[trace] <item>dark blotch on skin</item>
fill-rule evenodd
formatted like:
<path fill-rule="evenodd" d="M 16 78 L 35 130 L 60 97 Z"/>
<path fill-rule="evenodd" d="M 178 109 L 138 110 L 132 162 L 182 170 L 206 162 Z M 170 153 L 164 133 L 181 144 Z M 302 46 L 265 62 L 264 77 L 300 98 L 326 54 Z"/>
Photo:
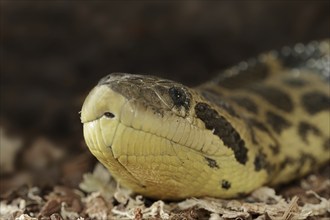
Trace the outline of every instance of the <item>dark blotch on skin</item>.
<path fill-rule="evenodd" d="M 221 116 L 213 109 L 209 105 L 205 103 L 198 103 L 195 107 L 195 111 L 198 118 L 204 122 L 206 128 L 210 130 L 214 130 L 214 134 L 218 136 L 224 143 L 225 145 L 233 150 L 236 159 L 239 163 L 244 164 L 247 162 L 247 154 L 248 150 L 245 145 L 244 140 L 242 140 L 239 134 L 225 118 Z"/>
<path fill-rule="evenodd" d="M 262 131 L 267 132 L 269 132 L 268 128 L 261 122 L 254 119 L 249 119 L 248 121 L 251 126 L 252 124 L 252 126 L 257 128 Z"/>
<path fill-rule="evenodd" d="M 309 57 L 304 57 L 301 55 L 296 53 L 294 49 L 295 48 L 288 48 L 286 53 L 284 53 L 281 51 L 279 51 L 278 56 L 278 58 L 281 62 L 284 67 L 289 68 L 298 68 L 302 66 L 307 62 L 308 58 Z"/>
<path fill-rule="evenodd" d="M 309 161 L 309 163 L 310 167 L 314 167 L 315 168 L 317 163 L 317 159 L 312 155 L 306 154 L 307 153 L 303 153 L 300 155 L 299 162 L 299 166 L 297 168 L 296 172 L 300 174 L 301 174 L 303 166 Z"/>
<path fill-rule="evenodd" d="M 259 145 L 257 144 L 259 144 L 256 139 L 255 134 L 254 128 L 256 128 L 264 132 L 274 141 L 274 145 L 272 144 L 269 145 L 270 148 L 274 154 L 278 154 L 280 150 L 279 148 L 279 144 L 275 137 L 272 134 L 269 130 L 263 123 L 258 121 L 258 120 L 251 118 L 246 120 L 249 127 L 253 144 Z"/>
<path fill-rule="evenodd" d="M 315 135 L 318 136 L 322 135 L 321 134 L 320 130 L 316 127 L 306 122 L 300 122 L 298 128 L 298 133 L 302 140 L 306 143 L 308 143 L 307 136 L 309 132 L 311 132 Z"/>
<path fill-rule="evenodd" d="M 221 183 L 222 188 L 226 190 L 227 190 L 231 187 L 231 183 L 230 182 L 226 180 L 222 180 Z"/>
<path fill-rule="evenodd" d="M 260 122 L 256 120 L 252 119 L 248 119 L 247 122 L 247 123 L 249 126 L 252 140 L 253 144 L 258 144 L 257 139 L 256 141 L 255 133 L 254 129 L 255 127 L 264 132 L 268 133 L 268 129 Z"/>
<path fill-rule="evenodd" d="M 301 79 L 295 78 L 287 78 L 289 79 L 284 79 L 283 82 L 287 85 L 291 87 L 299 88 L 301 87 L 305 87 L 303 86 L 307 85 L 307 82 Z"/>
<path fill-rule="evenodd" d="M 213 159 L 206 157 L 205 158 L 208 163 L 208 166 L 211 168 L 217 168 L 218 170 L 219 167 L 216 161 Z"/>
<path fill-rule="evenodd" d="M 231 75 L 230 77 L 220 78 L 218 84 L 219 86 L 230 89 L 239 89 L 245 87 L 246 85 L 265 80 L 269 74 L 269 66 L 263 63 L 259 62 L 257 64 L 248 66 L 249 67 L 245 70 L 240 70 L 238 74 Z"/>
<path fill-rule="evenodd" d="M 327 139 L 326 139 L 323 145 L 324 150 L 326 151 L 330 151 L 330 138 L 329 138 Z"/>
<path fill-rule="evenodd" d="M 274 169 L 274 165 L 273 165 L 268 162 L 266 154 L 264 154 L 264 153 L 260 151 L 255 158 L 254 162 L 255 170 L 258 171 L 263 170 L 261 169 L 267 170 L 265 171 L 269 174 L 271 174 Z"/>
<path fill-rule="evenodd" d="M 217 103 L 216 101 L 215 104 L 221 108 L 222 108 L 232 116 L 239 118 L 239 116 L 229 103 L 218 99 Z"/>
<path fill-rule="evenodd" d="M 203 90 L 202 92 L 201 90 L 201 95 L 207 100 L 215 104 L 219 107 L 223 109 L 232 116 L 235 117 L 239 118 L 239 116 L 233 108 L 229 103 L 225 101 L 220 98 L 216 94 L 212 93 L 208 90 Z"/>
<path fill-rule="evenodd" d="M 330 110 L 330 97 L 320 92 L 314 91 L 316 92 L 311 92 L 304 94 L 301 98 L 302 104 L 306 111 L 310 114 L 315 114 L 321 111 L 328 110 Z"/>
<path fill-rule="evenodd" d="M 291 123 L 281 116 L 275 113 L 271 112 L 267 112 L 266 115 L 267 119 L 267 123 L 271 125 L 273 129 L 277 134 L 281 134 L 282 130 L 287 128 L 291 126 Z"/>
<path fill-rule="evenodd" d="M 293 103 L 289 95 L 282 91 L 276 88 L 268 86 L 264 86 L 259 84 L 260 85 L 254 85 L 250 87 L 249 86 L 249 90 L 259 95 L 268 102 L 279 109 L 280 109 L 286 112 L 292 112 L 294 108 Z"/>
<path fill-rule="evenodd" d="M 175 106 L 179 107 L 183 106 L 186 110 L 188 110 L 190 105 L 190 101 L 185 92 L 182 88 L 178 87 L 171 87 L 169 90 L 169 94 L 172 99 Z"/>
<path fill-rule="evenodd" d="M 280 168 L 281 170 L 286 168 L 286 166 L 289 166 L 295 163 L 295 160 L 291 157 L 286 157 L 280 164 Z"/>
<path fill-rule="evenodd" d="M 254 101 L 253 101 L 250 99 L 246 97 L 235 97 L 231 99 L 237 104 L 245 109 L 250 112 L 256 114 L 258 113 L 258 108 Z"/>
<path fill-rule="evenodd" d="M 311 69 L 315 72 L 318 73 L 322 73 L 322 71 L 326 68 L 325 65 L 328 65 L 325 61 L 324 64 L 318 65 L 314 65 L 312 68 L 310 65 L 306 65 L 308 64 L 308 60 L 312 59 L 316 60 L 320 60 L 321 58 L 325 56 L 323 52 L 320 51 L 320 47 L 318 45 L 314 46 L 313 45 L 313 50 L 305 50 L 297 52 L 293 47 L 287 47 L 285 54 L 283 50 L 279 51 L 278 55 L 278 59 L 281 61 L 283 66 L 290 69 L 297 68 L 306 68 Z"/>
<path fill-rule="evenodd" d="M 257 171 L 261 171 L 259 170 L 264 169 L 267 165 L 267 159 L 265 154 L 261 153 L 259 153 L 255 158 L 254 163 L 256 172 Z"/>

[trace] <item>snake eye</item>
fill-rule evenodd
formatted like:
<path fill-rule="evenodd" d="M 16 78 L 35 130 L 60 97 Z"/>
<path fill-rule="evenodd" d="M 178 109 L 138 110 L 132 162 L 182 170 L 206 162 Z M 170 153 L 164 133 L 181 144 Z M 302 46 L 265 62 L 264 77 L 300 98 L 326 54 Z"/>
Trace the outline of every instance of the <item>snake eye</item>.
<path fill-rule="evenodd" d="M 169 94 L 173 101 L 176 106 L 182 106 L 186 104 L 186 95 L 184 91 L 183 90 L 183 89 L 176 87 L 171 87 L 169 90 Z"/>
<path fill-rule="evenodd" d="M 110 118 L 114 118 L 115 116 L 113 113 L 109 112 L 105 112 L 104 115 L 105 117 Z"/>

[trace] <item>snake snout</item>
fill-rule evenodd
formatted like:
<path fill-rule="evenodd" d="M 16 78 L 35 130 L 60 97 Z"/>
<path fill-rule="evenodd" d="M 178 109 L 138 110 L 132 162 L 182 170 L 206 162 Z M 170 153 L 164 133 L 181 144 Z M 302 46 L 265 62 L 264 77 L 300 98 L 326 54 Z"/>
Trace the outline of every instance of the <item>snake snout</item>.
<path fill-rule="evenodd" d="M 101 85 L 95 87 L 89 94 L 86 99 L 83 105 L 81 112 L 81 121 L 84 125 L 84 137 L 88 146 L 91 150 L 95 149 L 99 150 L 109 148 L 112 144 L 118 125 L 120 122 L 121 112 L 124 105 L 128 100 L 122 96 L 114 91 L 109 87 L 105 85 Z"/>
<path fill-rule="evenodd" d="M 81 113 L 81 122 L 84 123 L 96 120 L 104 117 L 108 119 L 113 119 L 119 117 L 121 109 L 124 103 L 128 100 L 120 94 L 114 91 L 106 85 L 100 85 L 102 86 L 97 86 L 90 92 L 85 101 L 82 108 Z"/>

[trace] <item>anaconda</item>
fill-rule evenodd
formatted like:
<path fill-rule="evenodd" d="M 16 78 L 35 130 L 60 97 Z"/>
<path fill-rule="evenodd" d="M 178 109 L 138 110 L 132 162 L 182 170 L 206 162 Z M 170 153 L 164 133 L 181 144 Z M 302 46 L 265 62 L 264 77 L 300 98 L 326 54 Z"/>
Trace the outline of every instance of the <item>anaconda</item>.
<path fill-rule="evenodd" d="M 99 81 L 98 85 L 90 92 L 83 105 L 81 115 L 85 140 L 91 152 L 112 174 L 120 184 L 138 193 L 149 197 L 161 199 L 177 199 L 206 196 L 226 198 L 241 196 L 265 184 L 273 186 L 302 176 L 330 160 L 330 90 L 329 85 L 330 75 L 329 40 L 319 42 L 315 41 L 305 44 L 299 44 L 262 54 L 256 58 L 250 59 L 223 71 L 214 79 L 194 88 L 169 80 L 147 75 L 135 75 L 119 73 L 110 74 Z"/>

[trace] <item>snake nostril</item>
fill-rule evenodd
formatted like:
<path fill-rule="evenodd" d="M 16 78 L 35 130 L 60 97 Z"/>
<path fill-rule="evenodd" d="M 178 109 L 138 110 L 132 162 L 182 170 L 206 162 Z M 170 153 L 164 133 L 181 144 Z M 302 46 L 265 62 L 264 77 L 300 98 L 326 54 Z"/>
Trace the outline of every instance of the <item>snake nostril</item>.
<path fill-rule="evenodd" d="M 115 116 L 113 113 L 109 112 L 105 112 L 104 115 L 105 117 L 110 118 L 114 118 Z"/>

